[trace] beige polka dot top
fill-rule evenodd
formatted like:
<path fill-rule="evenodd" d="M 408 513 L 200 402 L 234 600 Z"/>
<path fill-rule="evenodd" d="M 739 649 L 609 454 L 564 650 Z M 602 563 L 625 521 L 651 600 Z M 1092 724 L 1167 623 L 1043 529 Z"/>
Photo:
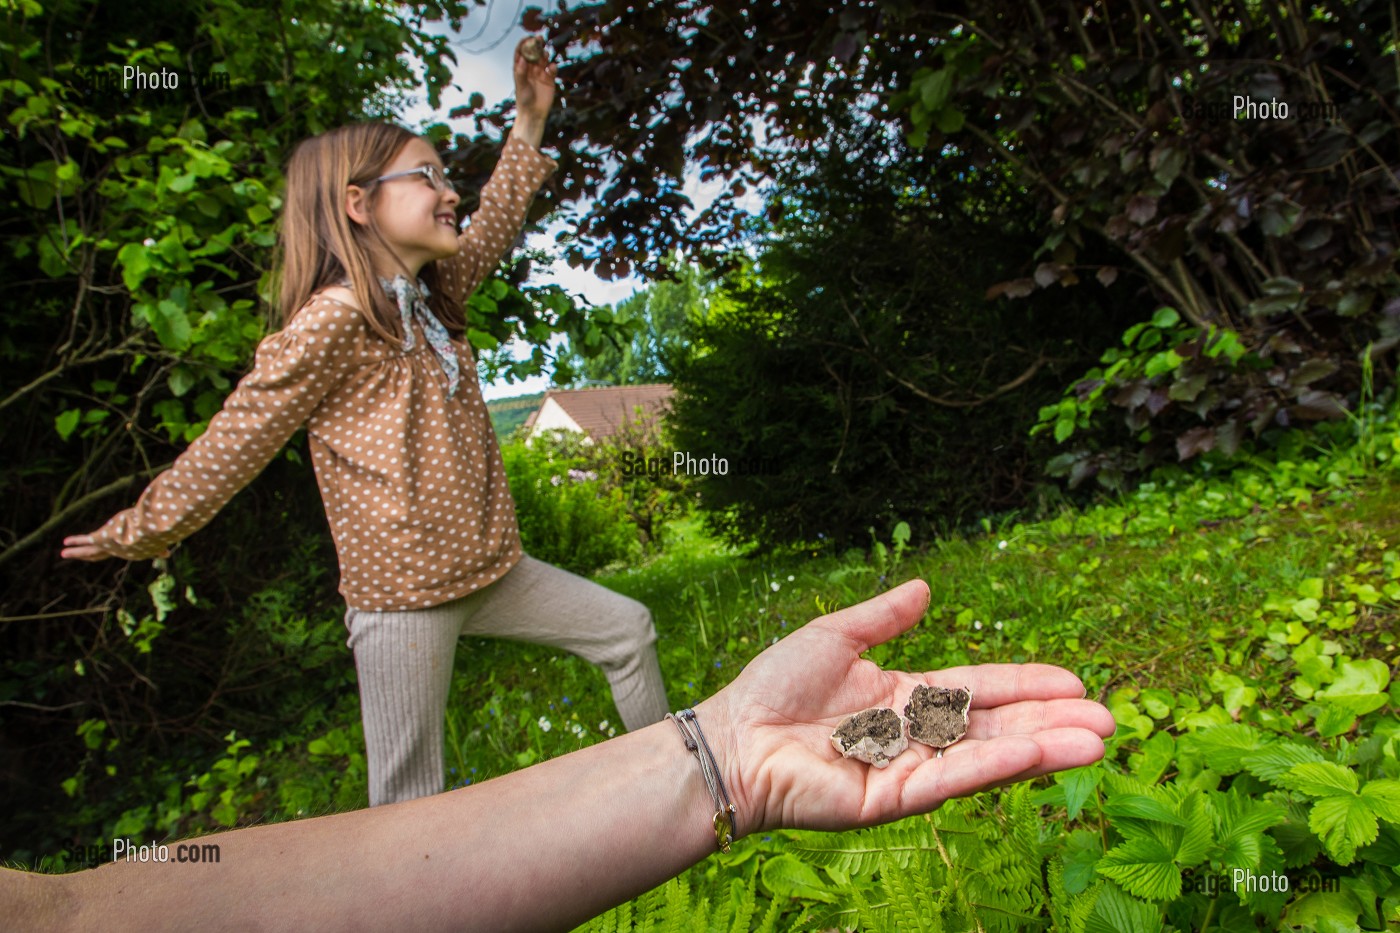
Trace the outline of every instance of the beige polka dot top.
<path fill-rule="evenodd" d="M 95 543 L 112 555 L 132 559 L 150 558 L 204 526 L 231 497 L 261 471 L 299 426 L 306 423 L 314 466 L 341 566 L 341 591 L 350 607 L 369 611 L 432 607 L 484 587 L 513 567 L 521 555 L 516 518 L 499 449 L 479 387 L 470 346 L 454 341 L 464 377 L 456 398 L 447 398 L 447 378 L 421 330 L 408 354 L 375 337 L 355 309 L 332 299 L 314 295 L 281 332 L 268 336 L 257 349 L 254 368 L 239 384 L 201 437 L 146 488 L 135 506 L 117 515 L 93 535 Z M 528 204 L 556 163 L 528 144 L 511 137 L 480 199 L 480 207 L 460 239 L 459 255 L 439 263 L 441 289 L 461 302 L 495 267 L 521 227 Z"/>

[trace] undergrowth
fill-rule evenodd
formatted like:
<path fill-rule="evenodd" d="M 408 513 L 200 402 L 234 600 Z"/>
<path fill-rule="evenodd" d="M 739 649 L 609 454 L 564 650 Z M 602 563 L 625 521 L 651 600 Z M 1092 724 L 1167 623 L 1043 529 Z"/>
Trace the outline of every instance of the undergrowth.
<path fill-rule="evenodd" d="M 589 930 L 671 929 L 1052 930 L 1378 930 L 1400 922 L 1400 687 L 1394 676 L 1400 596 L 1400 496 L 1393 487 L 1400 435 L 1392 410 L 1316 433 L 1286 435 L 1271 456 L 1225 471 L 1163 470 L 1131 494 L 1040 520 L 987 520 L 982 533 L 928 542 L 909 540 L 907 528 L 873 529 L 871 549 L 837 556 L 789 551 L 745 560 L 704 538 L 693 519 L 674 524 L 664 553 L 597 578 L 653 608 L 671 707 L 686 705 L 721 688 L 758 652 L 814 616 L 859 601 L 914 575 L 929 580 L 934 595 L 927 615 L 911 633 L 868 654 L 881 665 L 920 670 L 984 661 L 1038 661 L 1068 666 L 1111 709 L 1119 726 L 1102 764 L 966 799 L 891 826 L 840 834 L 784 831 L 751 838 L 586 925 Z M 225 753 L 193 776 L 172 776 L 164 803 L 129 806 L 94 827 L 94 836 L 156 841 L 172 833 L 364 806 L 363 745 L 353 701 L 314 711 L 275 739 L 231 736 Z M 582 660 L 533 646 L 475 639 L 461 642 L 448 718 L 447 786 L 468 785 L 601 740 L 621 730 L 602 674 Z"/>

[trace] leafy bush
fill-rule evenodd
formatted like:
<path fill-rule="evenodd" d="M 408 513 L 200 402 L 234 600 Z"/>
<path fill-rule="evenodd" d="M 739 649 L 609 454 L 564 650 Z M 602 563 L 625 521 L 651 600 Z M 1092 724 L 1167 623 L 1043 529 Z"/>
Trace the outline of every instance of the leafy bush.
<path fill-rule="evenodd" d="M 577 442 L 565 438 L 538 438 L 529 446 L 519 440 L 503 445 L 502 452 L 515 504 L 523 547 L 532 556 L 580 574 L 587 574 L 633 553 L 638 545 L 619 490 L 606 488 L 578 450 Z"/>
<path fill-rule="evenodd" d="M 695 349 L 677 367 L 674 430 L 677 447 L 747 465 L 698 483 L 708 523 L 731 543 L 864 542 L 872 522 L 883 528 L 903 519 L 920 536 L 970 525 L 979 517 L 1032 502 L 1046 444 L 1039 450 L 1026 436 L 1041 407 L 1059 397 L 1064 380 L 1095 358 L 1092 350 L 1129 321 L 1130 289 L 1009 304 L 987 300 L 985 286 L 1005 273 L 1004 256 L 1027 243 L 1037 221 L 1004 175 L 948 158 L 933 159 L 905 150 L 876 129 L 856 123 L 785 160 L 756 262 L 728 277 L 694 336 Z"/>

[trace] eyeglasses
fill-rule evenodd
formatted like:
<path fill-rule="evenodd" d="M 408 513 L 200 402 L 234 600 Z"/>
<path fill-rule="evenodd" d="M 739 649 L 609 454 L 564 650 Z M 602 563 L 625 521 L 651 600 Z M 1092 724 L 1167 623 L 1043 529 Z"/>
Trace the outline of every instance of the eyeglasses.
<path fill-rule="evenodd" d="M 416 168 L 384 175 L 374 179 L 375 182 L 383 182 L 413 175 L 423 175 L 436 190 L 444 193 L 453 190 L 446 170 L 432 164 L 427 164 Z"/>

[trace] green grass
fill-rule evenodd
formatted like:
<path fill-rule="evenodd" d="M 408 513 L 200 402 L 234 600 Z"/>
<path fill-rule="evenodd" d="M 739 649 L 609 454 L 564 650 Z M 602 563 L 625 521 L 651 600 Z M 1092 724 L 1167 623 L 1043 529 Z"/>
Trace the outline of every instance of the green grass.
<path fill-rule="evenodd" d="M 1350 425 L 1364 437 L 1287 443 L 1272 458 L 1223 476 L 1168 470 L 1137 490 L 1080 512 L 1071 510 L 1037 521 L 987 521 L 983 533 L 904 544 L 890 528 L 868 553 L 772 552 L 748 559 L 708 539 L 693 516 L 671 527 L 666 551 L 634 566 L 609 568 L 595 579 L 650 606 L 672 709 L 689 704 L 722 688 L 763 648 L 825 611 L 856 603 L 913 576 L 927 579 L 934 593 L 927 615 L 912 632 L 868 654 L 881 665 L 917 670 L 992 661 L 1055 663 L 1075 671 L 1121 723 L 1105 762 L 1086 777 L 1038 781 L 1034 797 L 994 793 L 946 805 L 934 819 L 894 833 L 958 833 L 973 825 L 1020 827 L 1041 842 L 1019 856 L 985 854 L 985 858 L 1042 866 L 1027 877 L 1036 925 L 1075 929 L 1066 912 L 1120 911 L 1173 928 L 1273 928 L 1285 907 L 1301 929 L 1369 929 L 1400 909 L 1400 867 L 1400 830 L 1382 820 L 1381 839 L 1350 862 L 1309 835 L 1307 794 L 1239 773 L 1241 763 L 1220 752 L 1220 738 L 1256 749 L 1292 742 L 1371 781 L 1400 778 L 1400 682 L 1360 717 L 1329 722 L 1324 696 L 1371 663 L 1395 669 L 1400 610 L 1400 490 L 1393 484 L 1400 440 L 1394 416 Z M 541 647 L 486 639 L 461 642 L 447 718 L 447 784 L 474 783 L 605 739 L 621 729 L 603 673 L 580 659 Z M 1192 796 L 1219 801 L 1230 784 L 1263 806 L 1292 814 L 1280 834 L 1314 873 L 1347 882 L 1346 903 L 1314 896 L 1244 905 L 1157 893 L 1128 865 L 1110 885 L 1097 872 L 1141 828 L 1112 808 L 1117 794 L 1157 794 L 1166 805 Z M 757 897 L 755 914 L 782 927 L 839 908 L 877 929 L 886 903 L 915 895 L 889 889 L 890 867 L 848 872 L 807 835 L 778 833 L 745 841 L 626 908 L 639 916 L 686 909 L 719 911 Z M 240 823 L 291 818 L 364 804 L 363 744 L 351 702 L 280 738 L 233 751 L 203 778 L 206 791 L 223 790 Z M 921 909 L 943 911 L 952 928 L 978 911 L 950 895 Z M 958 885 L 955 866 L 932 861 L 929 884 Z M 242 778 L 232 764 L 256 754 L 262 759 Z M 142 836 L 136 819 L 118 835 Z"/>

